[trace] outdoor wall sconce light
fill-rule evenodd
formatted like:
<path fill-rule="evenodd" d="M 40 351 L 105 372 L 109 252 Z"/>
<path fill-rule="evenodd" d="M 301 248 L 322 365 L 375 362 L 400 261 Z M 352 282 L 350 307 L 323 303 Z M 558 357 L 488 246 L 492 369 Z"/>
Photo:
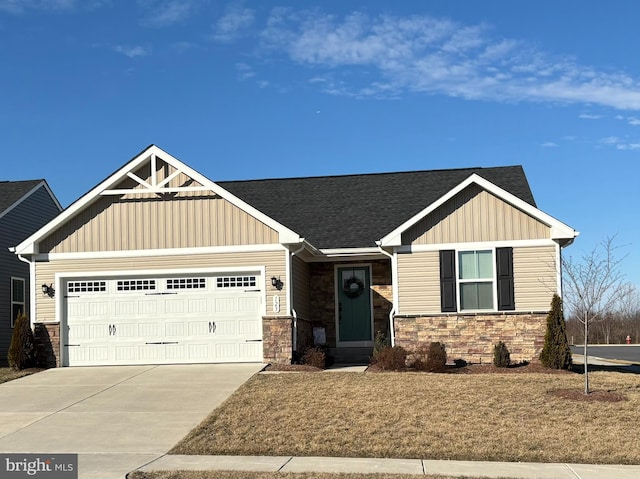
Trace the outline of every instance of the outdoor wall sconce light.
<path fill-rule="evenodd" d="M 271 283 L 273 287 L 279 290 L 281 290 L 283 286 L 283 285 L 282 281 L 274 276 L 274 277 L 271 278 Z"/>
<path fill-rule="evenodd" d="M 43 294 L 50 297 L 54 297 L 55 293 L 55 289 L 53 288 L 52 284 L 46 285 L 48 284 L 42 284 L 42 286 L 41 286 Z"/>

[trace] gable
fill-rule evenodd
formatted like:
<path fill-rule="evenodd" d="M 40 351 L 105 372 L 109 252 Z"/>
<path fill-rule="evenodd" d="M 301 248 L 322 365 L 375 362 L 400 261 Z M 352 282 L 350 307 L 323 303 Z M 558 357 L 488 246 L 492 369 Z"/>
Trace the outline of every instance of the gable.
<path fill-rule="evenodd" d="M 191 248 L 279 243 L 277 230 L 268 226 L 168 163 L 158 159 L 153 170 L 150 162 L 146 163 L 109 189 L 108 192 L 128 191 L 122 194 L 104 194 L 47 236 L 40 243 L 39 252 L 47 253 L 92 252 L 155 249 Z M 144 184 L 149 185 L 163 183 L 169 192 L 160 194 L 150 193 Z"/>
<path fill-rule="evenodd" d="M 528 214 L 476 184 L 471 184 L 402 233 L 402 245 L 439 244 L 448 243 L 547 239 L 551 237 L 550 227 Z"/>

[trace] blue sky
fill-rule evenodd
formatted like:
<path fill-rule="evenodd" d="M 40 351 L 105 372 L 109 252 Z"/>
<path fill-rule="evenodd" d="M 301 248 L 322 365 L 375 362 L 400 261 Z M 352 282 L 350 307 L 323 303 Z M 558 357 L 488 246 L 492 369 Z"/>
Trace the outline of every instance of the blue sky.
<path fill-rule="evenodd" d="M 213 180 L 224 180 L 523 164 L 539 207 L 582 233 L 566 253 L 576 256 L 591 249 L 606 236 L 615 235 L 627 256 L 623 265 L 628 278 L 640 286 L 640 65 L 638 59 L 640 3 L 633 1 L 482 1 L 280 1 L 210 2 L 203 0 L 0 0 L 0 159 L 5 180 L 45 177 L 65 207 L 153 142 Z"/>

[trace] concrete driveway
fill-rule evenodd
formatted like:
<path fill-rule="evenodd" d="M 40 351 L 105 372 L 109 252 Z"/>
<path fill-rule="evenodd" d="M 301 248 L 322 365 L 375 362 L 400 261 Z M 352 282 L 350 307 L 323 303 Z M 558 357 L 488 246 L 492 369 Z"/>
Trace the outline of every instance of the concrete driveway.
<path fill-rule="evenodd" d="M 0 385 L 0 451 L 28 453 L 79 453 L 79 478 L 123 478 L 127 472 L 143 465 L 165 453 L 251 376 L 262 368 L 263 364 L 202 364 L 192 365 L 82 367 L 52 369 Z"/>

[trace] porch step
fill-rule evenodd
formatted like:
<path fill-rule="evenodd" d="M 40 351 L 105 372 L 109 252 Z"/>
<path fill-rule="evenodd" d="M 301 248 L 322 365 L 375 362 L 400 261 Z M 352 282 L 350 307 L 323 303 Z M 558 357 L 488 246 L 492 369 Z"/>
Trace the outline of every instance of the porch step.
<path fill-rule="evenodd" d="M 373 352 L 373 347 L 357 347 L 355 348 L 331 348 L 329 353 L 334 359 L 335 364 L 368 365 Z"/>

